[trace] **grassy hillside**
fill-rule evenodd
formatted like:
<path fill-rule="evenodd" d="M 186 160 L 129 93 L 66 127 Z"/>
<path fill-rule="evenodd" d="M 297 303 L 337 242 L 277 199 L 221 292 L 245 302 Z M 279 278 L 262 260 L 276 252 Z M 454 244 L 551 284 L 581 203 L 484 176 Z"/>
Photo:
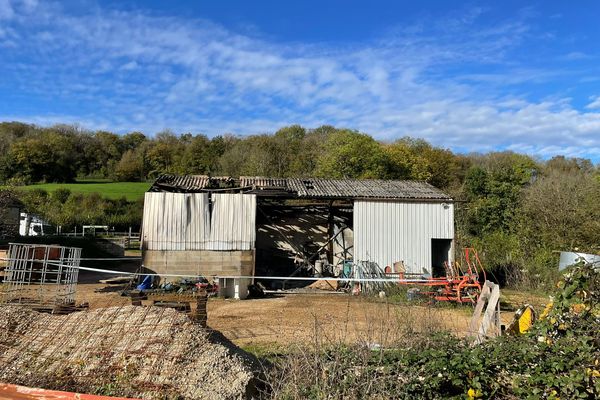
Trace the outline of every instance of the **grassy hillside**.
<path fill-rule="evenodd" d="M 83 181 L 75 183 L 55 183 L 37 184 L 19 187 L 19 189 L 28 190 L 39 189 L 43 189 L 49 192 L 53 192 L 59 188 L 67 188 L 73 193 L 91 193 L 96 192 L 109 199 L 117 199 L 125 196 L 128 201 L 134 201 L 143 198 L 144 194 L 150 187 L 152 183 L 144 182 L 105 182 L 104 181 Z"/>

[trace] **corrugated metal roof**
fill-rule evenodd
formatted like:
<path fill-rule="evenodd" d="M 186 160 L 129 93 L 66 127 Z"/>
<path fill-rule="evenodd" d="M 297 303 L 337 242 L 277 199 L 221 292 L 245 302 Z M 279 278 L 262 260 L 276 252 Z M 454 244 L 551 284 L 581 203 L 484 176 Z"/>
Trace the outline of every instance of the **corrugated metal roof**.
<path fill-rule="evenodd" d="M 359 199 L 363 198 L 388 199 L 436 200 L 451 200 L 450 196 L 426 182 L 399 180 L 364 180 L 342 179 L 298 178 L 242 177 L 236 180 L 228 177 L 187 176 L 161 175 L 149 191 L 193 192 L 227 187 L 232 189 L 249 190 L 259 195 L 267 196 L 271 194 L 285 195 L 302 198 Z"/>
<path fill-rule="evenodd" d="M 255 189 L 263 190 L 268 189 L 287 190 L 287 179 L 285 178 L 254 177 L 249 177 L 243 176 L 239 179 L 240 183 L 239 187 L 251 187 Z"/>
<path fill-rule="evenodd" d="M 235 182 L 231 177 L 211 177 L 204 175 L 161 175 L 156 180 L 149 191 L 156 192 L 194 192 L 216 187 L 227 185 L 233 186 Z"/>

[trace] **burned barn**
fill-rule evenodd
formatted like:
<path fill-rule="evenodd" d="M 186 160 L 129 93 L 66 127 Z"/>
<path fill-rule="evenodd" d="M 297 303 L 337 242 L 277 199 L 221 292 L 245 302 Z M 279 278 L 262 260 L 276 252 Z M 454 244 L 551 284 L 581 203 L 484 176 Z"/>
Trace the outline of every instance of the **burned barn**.
<path fill-rule="evenodd" d="M 304 178 L 223 177 L 163 175 L 157 179 L 145 196 L 142 236 L 143 263 L 145 268 L 156 273 L 171 275 L 167 279 L 188 276 L 220 277 L 224 295 L 244 299 L 252 277 L 339 276 L 354 263 L 367 261 L 379 265 L 382 270 L 410 275 L 436 276 L 444 273 L 443 263 L 453 259 L 454 211 L 452 198 L 425 182 L 389 180 L 364 180 Z M 281 280 L 269 280 L 264 284 L 275 288 L 283 284 Z"/>

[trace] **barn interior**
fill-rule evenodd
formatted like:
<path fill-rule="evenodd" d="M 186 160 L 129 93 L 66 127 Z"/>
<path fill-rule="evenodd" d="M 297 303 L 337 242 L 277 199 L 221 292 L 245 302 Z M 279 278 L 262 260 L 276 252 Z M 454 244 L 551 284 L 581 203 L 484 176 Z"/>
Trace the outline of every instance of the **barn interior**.
<path fill-rule="evenodd" d="M 290 199 L 277 199 L 266 197 L 258 199 L 256 221 L 256 276 L 339 276 L 343 270 L 344 263 L 353 259 L 352 204 L 347 201 L 321 201 L 317 200 L 301 201 Z M 275 281 L 264 282 L 272 287 L 283 285 L 283 282 Z M 287 286 L 293 286 L 293 282 L 286 282 Z"/>
<path fill-rule="evenodd" d="M 178 273 L 190 273 L 222 276 L 223 272 L 238 268 L 240 276 L 251 275 L 269 288 L 292 287 L 297 284 L 306 285 L 308 281 L 269 280 L 264 277 L 341 277 L 347 265 L 357 261 L 374 262 L 394 273 L 406 260 L 409 274 L 443 275 L 443 263 L 451 260 L 453 247 L 453 211 L 450 197 L 424 182 L 302 178 L 221 177 L 163 175 L 156 180 L 149 192 L 203 194 L 202 207 L 188 206 L 190 199 L 165 199 L 155 203 L 143 218 L 151 224 L 179 236 L 174 243 L 152 243 L 144 233 L 143 243 L 151 245 L 144 254 L 144 264 L 153 266 L 158 273 L 171 273 L 175 267 Z M 220 236 L 219 247 L 214 247 L 212 230 L 220 230 L 224 224 L 228 237 Z M 206 232 L 203 239 L 192 233 L 198 229 Z M 183 214 L 188 222 L 182 226 L 178 222 Z M 192 227 L 195 220 L 202 221 L 203 227 Z M 237 230 L 245 230 L 244 239 L 237 236 Z M 236 240 L 241 240 L 247 247 L 238 247 Z"/>
<path fill-rule="evenodd" d="M 260 281 L 260 276 L 284 276 L 295 277 L 318 276 L 340 276 L 344 263 L 353 259 L 353 204 L 351 198 L 321 196 L 298 198 L 298 190 L 291 189 L 287 179 L 243 177 L 236 181 L 226 177 L 206 177 L 202 176 L 186 177 L 165 175 L 157 179 L 150 191 L 159 192 L 202 193 L 211 193 L 240 193 L 256 195 L 254 274 Z M 309 282 L 303 281 L 293 281 L 289 282 L 262 280 L 265 286 L 271 288 L 304 286 Z M 295 182 L 296 186 L 300 186 L 306 190 L 315 190 L 314 180 L 303 179 Z"/>

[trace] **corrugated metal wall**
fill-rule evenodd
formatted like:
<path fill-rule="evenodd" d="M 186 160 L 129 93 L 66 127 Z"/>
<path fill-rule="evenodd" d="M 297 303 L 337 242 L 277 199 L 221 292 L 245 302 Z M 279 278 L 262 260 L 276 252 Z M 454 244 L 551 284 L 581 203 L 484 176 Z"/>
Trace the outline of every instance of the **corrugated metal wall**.
<path fill-rule="evenodd" d="M 207 193 L 197 193 L 191 194 L 160 192 L 145 193 L 144 209 L 142 229 L 142 248 L 150 250 L 251 250 L 255 247 L 256 196 L 241 194 L 212 194 L 211 199 L 213 204 L 211 216 L 209 204 L 209 198 Z"/>
<path fill-rule="evenodd" d="M 373 261 L 378 263 L 382 268 L 397 261 L 404 261 L 407 273 L 424 273 L 424 268 L 431 274 L 431 239 L 454 239 L 454 208 L 452 203 L 430 203 L 356 200 L 354 204 L 354 261 Z"/>
<path fill-rule="evenodd" d="M 249 250 L 255 248 L 256 195 L 242 194 L 212 194 L 213 207 L 211 220 L 210 239 L 210 247 L 206 250 Z"/>

